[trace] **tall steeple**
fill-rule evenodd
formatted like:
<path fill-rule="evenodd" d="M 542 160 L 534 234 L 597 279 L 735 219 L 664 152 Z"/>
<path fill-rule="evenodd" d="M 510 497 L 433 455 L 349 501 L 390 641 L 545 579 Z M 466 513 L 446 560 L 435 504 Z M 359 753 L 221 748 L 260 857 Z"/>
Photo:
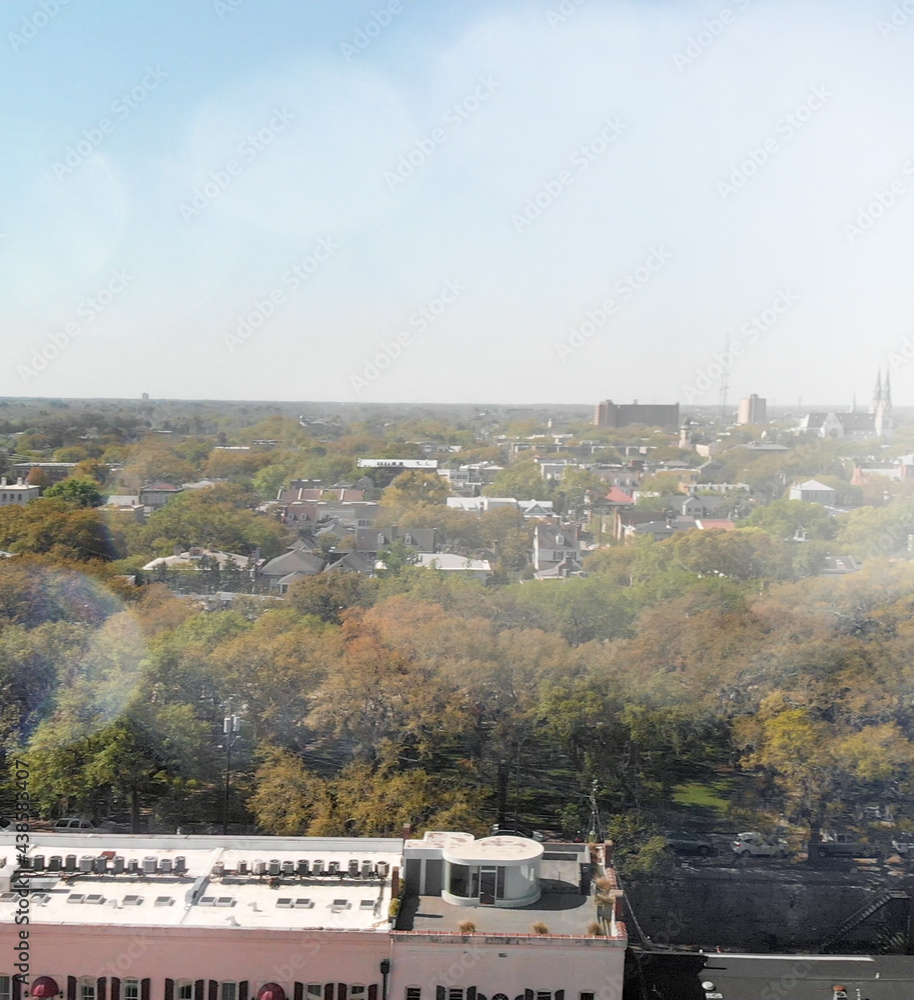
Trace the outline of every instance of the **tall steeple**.
<path fill-rule="evenodd" d="M 870 413 L 876 413 L 883 394 L 881 376 L 881 371 L 877 370 L 877 377 L 873 395 L 872 403 L 870 409 Z"/>
<path fill-rule="evenodd" d="M 881 381 L 881 377 L 877 374 L 877 383 L 876 394 L 874 398 L 874 406 L 872 411 L 874 415 L 874 430 L 877 436 L 886 439 L 890 438 L 894 429 L 891 397 L 890 374 L 887 368 L 884 385 Z"/>

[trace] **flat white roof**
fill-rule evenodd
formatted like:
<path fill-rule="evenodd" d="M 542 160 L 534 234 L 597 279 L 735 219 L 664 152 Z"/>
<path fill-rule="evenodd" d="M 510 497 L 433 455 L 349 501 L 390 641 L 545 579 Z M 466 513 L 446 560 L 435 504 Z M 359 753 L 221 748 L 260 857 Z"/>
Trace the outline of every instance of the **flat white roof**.
<path fill-rule="evenodd" d="M 326 929 L 388 932 L 392 869 L 402 865 L 401 840 L 374 838 L 239 838 L 143 837 L 92 835 L 34 834 L 28 856 L 43 856 L 44 868 L 29 872 L 32 923 L 57 924 L 187 927 L 236 927 L 282 930 Z M 78 870 L 82 859 L 93 862 L 104 853 L 108 860 L 105 873 L 47 870 L 51 857 L 59 857 L 62 865 L 72 856 Z M 6 855 L 8 863 L 0 872 L 4 889 L 13 875 L 16 856 L 13 835 L 0 835 L 0 858 Z M 13 921 L 18 895 L 0 893 L 0 923 Z M 334 861 L 340 874 L 311 875 L 317 861 L 322 861 L 324 873 Z M 113 874 L 113 858 L 123 859 L 125 872 Z M 146 859 L 155 860 L 156 873 L 142 871 Z M 308 861 L 309 875 L 297 875 L 300 860 Z M 179 857 L 184 858 L 185 871 L 179 874 L 174 870 Z M 357 864 L 359 874 L 350 873 L 350 861 Z M 125 871 L 136 860 L 138 873 Z M 246 863 L 248 875 L 239 871 L 241 862 Z"/>

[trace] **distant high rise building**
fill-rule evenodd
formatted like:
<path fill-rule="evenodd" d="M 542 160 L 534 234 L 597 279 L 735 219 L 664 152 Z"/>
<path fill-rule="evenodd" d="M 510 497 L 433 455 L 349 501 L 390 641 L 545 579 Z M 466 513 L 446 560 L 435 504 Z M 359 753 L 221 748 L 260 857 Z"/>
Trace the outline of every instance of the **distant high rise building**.
<path fill-rule="evenodd" d="M 615 404 L 609 399 L 598 404 L 595 411 L 594 422 L 595 426 L 618 428 L 635 424 L 662 428 L 672 431 L 678 431 L 680 425 L 679 404 L 663 405 L 641 405 L 635 401 L 631 404 Z"/>
<path fill-rule="evenodd" d="M 756 393 L 742 399 L 739 406 L 737 424 L 739 425 L 754 424 L 763 424 L 767 422 L 767 400 L 756 395 Z"/>

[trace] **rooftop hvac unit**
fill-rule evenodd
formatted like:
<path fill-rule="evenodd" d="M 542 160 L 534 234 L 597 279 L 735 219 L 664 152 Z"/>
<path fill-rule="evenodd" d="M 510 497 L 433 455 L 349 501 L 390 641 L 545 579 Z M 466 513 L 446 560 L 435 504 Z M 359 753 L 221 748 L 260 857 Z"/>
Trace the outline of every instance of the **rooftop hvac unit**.
<path fill-rule="evenodd" d="M 93 869 L 96 874 L 105 874 L 107 871 L 107 858 L 103 857 L 95 857 L 93 864 Z"/>
<path fill-rule="evenodd" d="M 361 866 L 361 874 L 364 879 L 370 876 L 372 872 L 372 862 L 368 860 L 363 860 Z"/>
<path fill-rule="evenodd" d="M 127 872 L 130 874 L 137 874 L 139 870 L 139 864 L 138 859 L 130 859 L 127 863 Z"/>
<path fill-rule="evenodd" d="M 95 858 L 91 856 L 81 856 L 79 860 L 79 869 L 81 872 L 88 873 L 92 872 L 94 864 Z"/>
<path fill-rule="evenodd" d="M 174 869 L 175 873 L 182 875 L 187 871 L 186 858 L 185 856 L 178 856 L 175 858 Z"/>
<path fill-rule="evenodd" d="M 266 864 L 264 860 L 260 859 L 256 859 L 253 863 L 253 874 L 258 875 L 262 875 L 266 873 Z"/>
<path fill-rule="evenodd" d="M 282 866 L 282 874 L 285 876 L 291 876 L 295 874 L 295 867 L 294 862 L 290 861 L 283 861 Z"/>
<path fill-rule="evenodd" d="M 377 864 L 377 873 L 379 877 L 383 879 L 386 878 L 389 872 L 389 863 L 385 861 L 379 861 Z"/>
<path fill-rule="evenodd" d="M 32 858 L 31 865 L 32 870 L 45 870 L 45 857 L 42 855 L 36 855 Z"/>
<path fill-rule="evenodd" d="M 241 876 L 246 876 L 248 873 L 248 862 L 244 860 L 240 860 L 238 863 L 237 873 Z"/>
<path fill-rule="evenodd" d="M 269 862 L 269 874 L 272 876 L 279 875 L 281 871 L 281 862 L 277 859 L 271 859 Z"/>
<path fill-rule="evenodd" d="M 113 873 L 117 875 L 123 873 L 125 869 L 125 860 L 123 856 L 116 856 L 113 860 Z"/>
<path fill-rule="evenodd" d="M 77 859 L 76 855 L 68 855 L 65 858 L 64 869 L 69 872 L 77 871 Z"/>
<path fill-rule="evenodd" d="M 318 859 L 313 861 L 312 866 L 312 870 L 314 875 L 319 875 L 323 874 L 324 868 L 324 864 L 323 860 Z"/>
<path fill-rule="evenodd" d="M 358 877 L 359 873 L 359 864 L 358 860 L 354 859 L 350 859 L 348 863 L 348 874 L 353 877 Z"/>
<path fill-rule="evenodd" d="M 172 872 L 173 862 L 171 858 L 163 858 L 160 863 L 160 870 L 162 873 L 169 874 Z"/>
<path fill-rule="evenodd" d="M 307 859 L 299 859 L 297 863 L 297 872 L 299 876 L 307 876 L 309 873 L 309 863 Z"/>
<path fill-rule="evenodd" d="M 224 873 L 224 862 L 220 861 L 214 863 L 213 868 L 213 877 L 221 877 Z"/>
<path fill-rule="evenodd" d="M 154 856 L 148 856 L 143 858 L 142 865 L 142 870 L 144 875 L 153 874 L 157 873 L 157 858 Z"/>
<path fill-rule="evenodd" d="M 48 871 L 59 871 L 62 866 L 62 860 L 61 856 L 51 856 L 48 863 Z"/>
<path fill-rule="evenodd" d="M 328 867 L 328 874 L 335 875 L 339 873 L 339 861 L 330 861 Z"/>

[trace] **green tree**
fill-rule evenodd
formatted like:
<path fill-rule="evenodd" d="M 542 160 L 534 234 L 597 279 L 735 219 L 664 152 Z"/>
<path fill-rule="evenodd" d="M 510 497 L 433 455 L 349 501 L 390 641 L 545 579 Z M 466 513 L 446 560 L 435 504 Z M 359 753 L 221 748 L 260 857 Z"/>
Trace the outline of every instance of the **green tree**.
<path fill-rule="evenodd" d="M 56 483 L 45 490 L 43 495 L 47 498 L 59 498 L 77 507 L 98 507 L 103 501 L 103 495 L 99 492 L 97 481 L 90 477 L 78 477 L 74 476 Z"/>
<path fill-rule="evenodd" d="M 512 497 L 518 500 L 549 499 L 553 494 L 553 484 L 546 482 L 543 478 L 538 464 L 531 458 L 517 461 L 497 474 L 492 483 L 483 488 L 482 495 L 494 497 Z"/>
<path fill-rule="evenodd" d="M 835 537 L 836 524 L 821 505 L 797 500 L 776 500 L 766 506 L 756 509 L 751 516 L 741 523 L 740 528 L 745 527 L 759 528 L 776 538 L 790 540 L 801 531 L 808 540 L 827 540 Z"/>
<path fill-rule="evenodd" d="M 289 477 L 286 466 L 277 464 L 271 464 L 262 468 L 253 475 L 252 480 L 253 487 L 260 496 L 267 499 L 275 499 Z"/>

